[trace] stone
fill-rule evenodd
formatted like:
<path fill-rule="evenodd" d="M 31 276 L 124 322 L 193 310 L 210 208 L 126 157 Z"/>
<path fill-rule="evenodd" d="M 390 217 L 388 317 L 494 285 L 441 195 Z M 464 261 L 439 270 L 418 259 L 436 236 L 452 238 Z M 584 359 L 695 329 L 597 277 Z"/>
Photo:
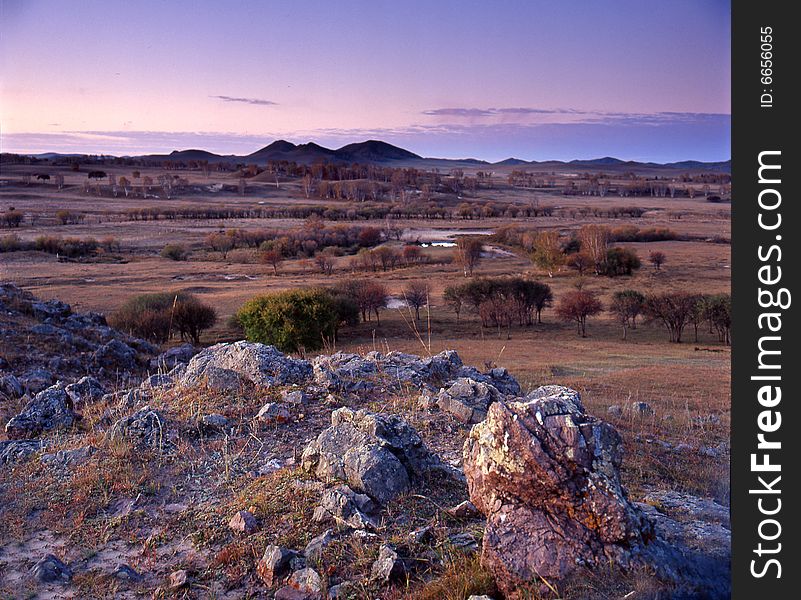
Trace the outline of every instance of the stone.
<path fill-rule="evenodd" d="M 385 504 L 410 488 L 412 480 L 432 468 L 442 466 L 438 459 L 430 453 L 415 430 L 402 419 L 394 415 L 374 414 L 362 410 L 356 411 L 343 407 L 332 412 L 332 426 L 325 430 L 305 448 L 302 457 L 302 467 L 308 472 L 312 472 L 323 481 L 346 481 L 351 489 L 369 496 L 380 504 Z"/>
<path fill-rule="evenodd" d="M 228 430 L 231 426 L 230 420 L 226 417 L 220 414 L 212 413 L 213 414 L 203 415 L 200 420 L 200 428 L 206 432 L 222 432 Z"/>
<path fill-rule="evenodd" d="M 333 531 L 329 529 L 312 539 L 306 546 L 303 553 L 306 560 L 311 563 L 315 564 L 320 562 L 323 553 L 326 547 L 334 540 Z"/>
<path fill-rule="evenodd" d="M 14 374 L 4 374 L 0 376 L 0 400 L 11 400 L 19 398 L 24 394 L 23 386 L 19 379 Z"/>
<path fill-rule="evenodd" d="M 166 421 L 160 412 L 148 406 L 144 406 L 135 412 L 118 420 L 110 429 L 108 434 L 111 439 L 127 440 L 140 447 L 144 447 L 163 452 L 171 450 L 173 446 L 172 442 L 168 439 L 168 434 Z"/>
<path fill-rule="evenodd" d="M 197 351 L 192 344 L 186 343 L 169 349 L 150 361 L 150 368 L 162 373 L 167 373 L 180 364 L 188 364 Z"/>
<path fill-rule="evenodd" d="M 129 565 L 121 563 L 113 571 L 112 575 L 117 579 L 134 583 L 138 583 L 143 581 L 145 578 Z"/>
<path fill-rule="evenodd" d="M 189 581 L 189 576 L 187 571 L 182 569 L 172 572 L 169 577 L 169 589 L 173 590 L 177 590 L 182 588 L 188 585 Z"/>
<path fill-rule="evenodd" d="M 244 510 L 240 510 L 231 518 L 228 525 L 233 531 L 247 535 L 249 535 L 257 531 L 259 528 L 257 520 L 251 512 Z"/>
<path fill-rule="evenodd" d="M 366 529 L 373 530 L 377 528 L 377 524 L 371 514 L 376 511 L 377 507 L 371 498 L 365 494 L 358 494 L 345 484 L 324 491 L 321 498 L 321 503 L 314 512 L 314 521 L 321 522 L 332 519 L 338 524 L 347 526 L 356 529 Z"/>
<path fill-rule="evenodd" d="M 611 405 L 607 407 L 607 413 L 615 417 L 621 417 L 623 414 L 622 408 L 618 405 Z"/>
<path fill-rule="evenodd" d="M 93 354 L 92 359 L 95 364 L 100 367 L 114 369 L 114 368 L 133 369 L 136 363 L 136 351 L 125 343 L 117 339 L 113 339 L 97 348 Z"/>
<path fill-rule="evenodd" d="M 67 450 L 60 450 L 56 452 L 42 455 L 41 460 L 42 464 L 50 467 L 59 468 L 71 468 L 85 464 L 97 449 L 90 445 Z"/>
<path fill-rule="evenodd" d="M 282 390 L 281 394 L 281 398 L 282 402 L 289 404 L 295 405 L 299 405 L 306 404 L 308 400 L 307 394 L 302 390 Z"/>
<path fill-rule="evenodd" d="M 284 404 L 270 402 L 264 405 L 259 411 L 256 417 L 259 421 L 267 425 L 287 423 L 290 420 L 291 416 L 288 408 Z"/>
<path fill-rule="evenodd" d="M 313 568 L 304 568 L 293 573 L 289 580 L 287 585 L 279 589 L 274 596 L 275 600 L 321 600 L 323 586 L 321 577 Z"/>
<path fill-rule="evenodd" d="M 275 545 L 269 545 L 266 548 L 262 557 L 257 564 L 257 573 L 264 583 L 269 587 L 273 587 L 278 579 L 289 570 L 291 561 L 297 554 L 295 551 Z"/>
<path fill-rule="evenodd" d="M 107 393 L 101 384 L 96 378 L 89 376 L 85 376 L 74 383 L 70 384 L 65 387 L 65 391 L 72 401 L 75 406 L 79 406 L 82 404 L 86 404 L 100 400 Z"/>
<path fill-rule="evenodd" d="M 490 405 L 503 397 L 494 386 L 488 383 L 480 382 L 466 377 L 462 377 L 455 380 L 446 387 L 441 389 L 437 397 L 437 404 L 441 410 L 450 413 L 463 423 L 473 424 L 484 420 Z"/>
<path fill-rule="evenodd" d="M 53 383 L 54 377 L 51 371 L 43 368 L 34 368 L 29 370 L 21 376 L 20 380 L 25 390 L 30 394 L 36 394 L 48 387 Z"/>
<path fill-rule="evenodd" d="M 472 519 L 481 515 L 480 511 L 476 507 L 471 501 L 466 500 L 451 508 L 446 510 L 446 513 L 454 517 L 464 519 Z"/>
<path fill-rule="evenodd" d="M 520 590 L 526 586 L 540 586 L 546 592 L 540 578 L 558 586 L 582 564 L 589 567 L 613 564 L 622 569 L 642 567 L 652 569 L 659 578 L 694 586 L 709 587 L 693 563 L 685 558 L 681 551 L 657 537 L 653 522 L 629 500 L 620 482 L 619 471 L 622 459 L 622 439 L 612 426 L 585 413 L 578 392 L 557 385 L 537 389 L 520 401 L 494 403 L 489 409 L 487 419 L 473 427 L 464 445 L 464 468 L 471 500 L 487 518 L 482 551 L 482 562 L 493 575 L 504 597 L 514 600 L 522 597 Z"/>
<path fill-rule="evenodd" d="M 273 346 L 243 341 L 218 344 L 205 349 L 191 359 L 181 379 L 181 384 L 187 386 L 206 385 L 215 389 L 237 390 L 243 383 L 263 387 L 268 387 L 280 385 L 301 384 L 312 378 L 312 367 L 308 361 L 288 357 Z"/>
<path fill-rule="evenodd" d="M 0 466 L 17 464 L 26 460 L 35 454 L 43 450 L 45 446 L 43 442 L 39 440 L 5 440 L 0 442 Z"/>
<path fill-rule="evenodd" d="M 140 387 L 141 390 L 150 391 L 169 388 L 174 385 L 175 381 L 171 375 L 167 374 L 154 374 L 147 377 L 141 382 Z"/>
<path fill-rule="evenodd" d="M 372 565 L 370 579 L 383 584 L 387 584 L 400 577 L 405 573 L 405 568 L 402 560 L 394 547 L 388 544 L 383 544 L 380 548 L 378 557 Z"/>
<path fill-rule="evenodd" d="M 69 428 L 74 424 L 78 417 L 73 411 L 72 402 L 62 386 L 57 384 L 40 392 L 30 400 L 19 414 L 11 418 L 5 426 L 5 431 L 10 439 L 19 439 L 35 437 L 44 431 Z"/>
<path fill-rule="evenodd" d="M 642 417 L 654 415 L 654 411 L 650 404 L 643 402 L 633 402 L 631 405 L 631 409 L 634 415 Z"/>
<path fill-rule="evenodd" d="M 72 571 L 65 563 L 52 554 L 48 554 L 35 563 L 31 570 L 31 574 L 34 579 L 41 583 L 55 583 L 64 584 L 69 583 L 72 578 Z"/>
<path fill-rule="evenodd" d="M 479 545 L 475 536 L 469 532 L 462 532 L 448 536 L 448 540 L 453 548 L 465 553 L 473 553 L 478 551 Z"/>

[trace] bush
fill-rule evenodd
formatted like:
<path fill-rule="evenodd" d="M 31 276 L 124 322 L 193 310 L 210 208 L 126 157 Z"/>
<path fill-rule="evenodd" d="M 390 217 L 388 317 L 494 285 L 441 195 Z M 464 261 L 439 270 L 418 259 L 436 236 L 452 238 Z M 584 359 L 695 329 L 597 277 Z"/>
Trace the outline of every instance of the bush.
<path fill-rule="evenodd" d="M 12 252 L 17 251 L 23 249 L 23 243 L 21 239 L 18 235 L 14 234 L 10 234 L 0 237 L 0 252 Z"/>
<path fill-rule="evenodd" d="M 621 247 L 612 247 L 607 252 L 606 261 L 604 269 L 604 274 L 612 277 L 624 275 L 632 275 L 633 271 L 641 267 L 641 262 L 637 254 L 633 249 Z"/>
<path fill-rule="evenodd" d="M 12 209 L 11 209 L 3 214 L 2 222 L 9 228 L 14 228 L 19 227 L 23 220 L 24 216 L 22 212 Z"/>
<path fill-rule="evenodd" d="M 256 297 L 248 301 L 237 313 L 237 318 L 249 340 L 273 345 L 286 352 L 318 350 L 325 344 L 335 340 L 339 327 L 353 318 L 353 307 L 344 302 L 341 296 L 337 298 L 330 290 L 320 289 L 295 289 Z"/>
<path fill-rule="evenodd" d="M 175 261 L 186 261 L 188 254 L 184 246 L 180 244 L 166 244 L 159 255 L 164 258 Z"/>
<path fill-rule="evenodd" d="M 201 333 L 213 325 L 218 320 L 214 309 L 201 303 L 195 296 L 185 292 L 164 292 L 138 295 L 125 302 L 122 307 L 113 313 L 109 320 L 111 326 L 133 335 L 163 344 L 177 332 L 183 339 L 189 339 L 195 344 L 199 343 Z"/>

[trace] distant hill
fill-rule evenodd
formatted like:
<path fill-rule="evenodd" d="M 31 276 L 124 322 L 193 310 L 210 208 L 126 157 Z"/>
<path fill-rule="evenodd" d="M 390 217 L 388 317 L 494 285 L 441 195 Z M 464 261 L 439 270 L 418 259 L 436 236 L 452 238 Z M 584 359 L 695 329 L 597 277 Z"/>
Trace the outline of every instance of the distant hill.
<path fill-rule="evenodd" d="M 663 170 L 731 172 L 731 161 L 705 162 L 690 160 L 668 163 L 626 161 L 610 156 L 593 159 L 577 159 L 569 161 L 529 161 L 512 157 L 493 163 L 475 158 L 451 159 L 424 157 L 407 150 L 380 140 L 370 140 L 348 144 L 337 149 L 327 148 L 313 142 L 298 145 L 285 140 L 277 140 L 249 155 L 221 155 L 199 149 L 176 150 L 168 154 L 153 154 L 129 158 L 159 161 L 169 160 L 180 161 L 205 160 L 212 162 L 228 162 L 263 165 L 269 161 L 287 161 L 302 164 L 312 164 L 318 162 L 390 164 L 395 166 L 416 167 L 421 169 L 467 167 L 486 165 L 497 167 L 535 167 L 539 170 L 557 171 L 561 170 L 623 172 L 634 170 L 658 171 Z M 89 160 L 88 155 L 49 153 L 29 156 L 41 159 L 52 160 L 84 156 Z"/>

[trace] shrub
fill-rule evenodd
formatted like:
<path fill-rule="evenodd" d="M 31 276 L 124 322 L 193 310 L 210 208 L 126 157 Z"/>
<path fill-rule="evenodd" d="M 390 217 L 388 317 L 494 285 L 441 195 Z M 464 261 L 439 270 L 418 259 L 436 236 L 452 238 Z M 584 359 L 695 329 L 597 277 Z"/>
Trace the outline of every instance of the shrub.
<path fill-rule="evenodd" d="M 613 247 L 607 251 L 605 267 L 604 268 L 604 274 L 612 277 L 624 275 L 632 275 L 633 271 L 641 267 L 641 262 L 637 254 L 633 249 L 621 247 Z"/>
<path fill-rule="evenodd" d="M 664 252 L 658 251 L 652 251 L 649 255 L 649 262 L 654 265 L 655 270 L 660 271 L 661 267 L 666 261 L 666 256 Z"/>
<path fill-rule="evenodd" d="M 331 291 L 322 289 L 296 289 L 256 297 L 248 301 L 236 314 L 248 340 L 274 345 L 283 351 L 290 352 L 317 350 L 335 339 L 340 325 L 351 316 L 344 311 L 345 306 L 341 299 L 337 299 Z"/>
<path fill-rule="evenodd" d="M 0 237 L 0 252 L 12 252 L 17 251 L 23 249 L 23 243 L 21 239 L 18 235 L 14 234 L 10 234 Z"/>
<path fill-rule="evenodd" d="M 22 212 L 12 209 L 11 209 L 3 214 L 2 222 L 9 228 L 15 228 L 19 227 L 23 220 L 24 216 Z"/>
<path fill-rule="evenodd" d="M 166 244 L 159 255 L 164 258 L 175 261 L 186 261 L 188 254 L 184 246 L 180 244 Z"/>
<path fill-rule="evenodd" d="M 184 339 L 188 338 L 195 344 L 199 343 L 201 332 L 214 325 L 217 319 L 214 309 L 201 303 L 195 296 L 185 292 L 163 292 L 143 294 L 131 298 L 112 314 L 109 320 L 111 326 L 136 336 L 160 343 L 164 343 L 177 332 Z"/>

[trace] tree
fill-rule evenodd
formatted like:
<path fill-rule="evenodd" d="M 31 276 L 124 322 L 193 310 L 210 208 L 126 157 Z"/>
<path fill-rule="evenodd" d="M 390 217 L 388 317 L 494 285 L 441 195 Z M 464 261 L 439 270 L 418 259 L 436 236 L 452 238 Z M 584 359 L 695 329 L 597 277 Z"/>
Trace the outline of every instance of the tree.
<path fill-rule="evenodd" d="M 20 211 L 16 210 L 12 208 L 3 214 L 3 221 L 8 228 L 16 228 L 20 226 L 24 218 L 24 214 Z"/>
<path fill-rule="evenodd" d="M 188 294 L 184 294 L 178 296 L 174 304 L 173 317 L 173 324 L 177 329 L 182 340 L 188 338 L 193 344 L 198 345 L 200 342 L 200 337 L 203 331 L 213 326 L 217 320 L 217 316 L 216 312 L 212 307 L 203 304 L 194 297 Z"/>
<path fill-rule="evenodd" d="M 556 308 L 556 312 L 560 319 L 566 322 L 575 322 L 577 325 L 577 333 L 583 337 L 586 337 L 586 324 L 587 318 L 598 314 L 603 310 L 603 306 L 601 302 L 593 292 L 582 290 L 575 290 L 568 292 L 561 296 Z"/>
<path fill-rule="evenodd" d="M 386 287 L 379 283 L 364 279 L 352 279 L 341 283 L 335 288 L 336 293 L 340 294 L 353 300 L 362 316 L 362 320 L 367 323 L 370 319 L 373 313 L 380 325 L 379 309 L 387 307 L 389 296 Z"/>
<path fill-rule="evenodd" d="M 584 274 L 584 272 L 594 266 L 594 261 L 586 252 L 577 252 L 572 254 L 567 257 L 566 262 L 567 266 L 576 270 L 580 276 Z"/>
<path fill-rule="evenodd" d="M 260 250 L 259 255 L 259 260 L 264 264 L 271 265 L 274 271 L 274 275 L 278 275 L 278 269 L 281 263 L 284 261 L 284 257 L 280 249 L 273 247 L 269 247 L 263 250 Z"/>
<path fill-rule="evenodd" d="M 474 270 L 480 261 L 483 245 L 481 241 L 475 238 L 463 237 L 459 237 L 456 242 L 455 257 L 458 264 L 462 267 L 465 277 L 472 276 Z"/>
<path fill-rule="evenodd" d="M 666 256 L 664 252 L 658 251 L 652 251 L 649 255 L 649 262 L 653 265 L 655 270 L 657 271 L 661 270 L 661 266 L 666 262 Z"/>
<path fill-rule="evenodd" d="M 222 232 L 214 233 L 207 236 L 206 243 L 212 250 L 220 252 L 224 261 L 227 257 L 227 253 L 235 247 L 235 240 L 233 236 Z"/>
<path fill-rule="evenodd" d="M 608 250 L 603 272 L 610 277 L 625 275 L 629 276 L 633 274 L 633 271 L 640 268 L 641 262 L 637 254 L 633 249 L 622 247 L 613 247 Z"/>
<path fill-rule="evenodd" d="M 326 249 L 325 251 L 317 253 L 315 256 L 314 261 L 319 270 L 325 275 L 331 275 L 334 269 L 333 254 Z"/>
<path fill-rule="evenodd" d="M 728 294 L 719 294 L 708 297 L 705 308 L 707 316 L 711 324 L 718 333 L 720 341 L 727 345 L 731 345 L 731 338 L 730 334 L 731 328 L 731 296 Z"/>
<path fill-rule="evenodd" d="M 609 228 L 603 225 L 590 224 L 582 226 L 579 231 L 579 237 L 582 249 L 590 256 L 594 264 L 596 274 L 602 274 L 607 256 L 607 248 L 610 237 L 610 232 Z"/>
<path fill-rule="evenodd" d="M 459 322 L 460 314 L 463 304 L 463 299 L 464 291 L 461 286 L 449 286 L 445 288 L 443 295 L 443 299 L 448 306 L 455 312 L 457 325 Z"/>
<path fill-rule="evenodd" d="M 166 244 L 160 253 L 161 257 L 176 261 L 185 261 L 187 258 L 187 252 L 185 247 L 181 244 Z"/>
<path fill-rule="evenodd" d="M 133 335 L 161 343 L 165 342 L 177 332 L 184 340 L 187 336 L 193 343 L 198 344 L 202 332 L 215 324 L 217 316 L 213 308 L 203 304 L 194 295 L 184 292 L 164 292 L 138 295 L 128 300 L 116 311 L 111 316 L 109 320 L 112 326 Z"/>
<path fill-rule="evenodd" d="M 670 342 L 681 343 L 682 332 L 689 321 L 696 302 L 696 296 L 683 292 L 672 292 L 660 294 L 651 294 L 646 297 L 645 313 L 649 320 L 662 322 L 668 331 Z"/>
<path fill-rule="evenodd" d="M 548 272 L 549 277 L 552 277 L 552 272 L 564 263 L 564 257 L 559 240 L 559 235 L 558 231 L 546 230 L 538 233 L 535 239 L 535 248 L 532 257 L 536 265 Z"/>
<path fill-rule="evenodd" d="M 423 282 L 412 282 L 405 287 L 403 293 L 407 305 L 415 310 L 415 316 L 416 320 L 420 320 L 420 308 L 429 304 L 430 288 L 429 283 Z"/>
<path fill-rule="evenodd" d="M 343 305 L 330 290 L 320 289 L 296 289 L 256 297 L 248 301 L 237 313 L 237 319 L 243 328 L 248 340 L 274 345 L 283 351 L 290 352 L 317 350 L 335 340 L 341 324 L 347 320 L 347 315 L 342 313 Z"/>
<path fill-rule="evenodd" d="M 623 327 L 624 334 L 622 340 L 627 340 L 627 333 L 629 328 L 636 329 L 636 318 L 641 315 L 645 309 L 645 304 L 646 300 L 643 294 L 634 290 L 625 290 L 614 293 L 612 304 L 608 307 Z"/>

